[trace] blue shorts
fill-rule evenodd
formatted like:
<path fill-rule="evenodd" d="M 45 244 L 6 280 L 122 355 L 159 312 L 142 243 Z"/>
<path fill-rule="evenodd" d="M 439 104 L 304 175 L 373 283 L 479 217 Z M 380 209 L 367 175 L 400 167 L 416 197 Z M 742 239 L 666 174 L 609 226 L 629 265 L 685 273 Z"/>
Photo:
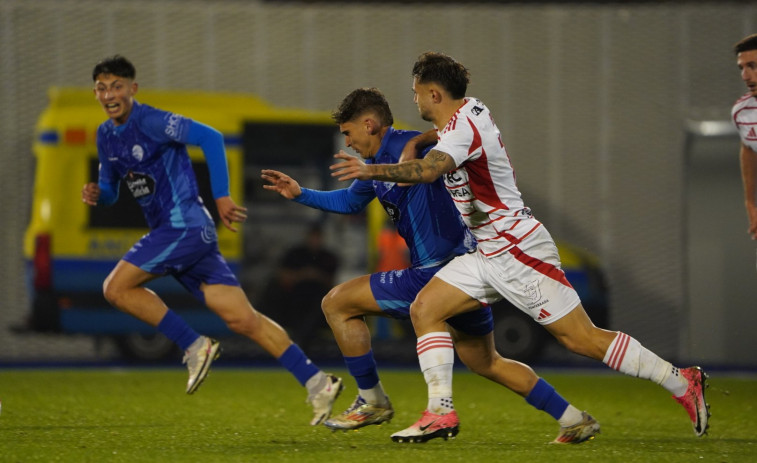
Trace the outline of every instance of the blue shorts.
<path fill-rule="evenodd" d="M 426 268 L 410 268 L 370 274 L 370 286 L 374 297 L 382 311 L 393 318 L 405 320 L 410 318 L 409 312 L 411 304 L 418 293 L 443 266 Z M 471 335 L 480 336 L 490 333 L 493 329 L 493 318 L 491 309 L 488 305 L 479 309 L 454 316 L 445 321 L 458 331 Z"/>
<path fill-rule="evenodd" d="M 204 295 L 200 289 L 200 284 L 221 284 L 233 286 L 240 286 L 236 277 L 219 251 L 216 231 L 213 226 L 182 229 L 156 229 L 145 235 L 124 255 L 123 259 L 149 273 L 159 275 L 171 275 L 199 300 L 204 302 Z"/>

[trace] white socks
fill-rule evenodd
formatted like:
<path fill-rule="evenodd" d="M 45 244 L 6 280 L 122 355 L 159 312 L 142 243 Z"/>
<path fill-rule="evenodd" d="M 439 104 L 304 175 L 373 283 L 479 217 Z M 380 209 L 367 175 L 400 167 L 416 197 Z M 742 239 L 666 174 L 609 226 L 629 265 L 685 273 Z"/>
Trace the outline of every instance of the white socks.
<path fill-rule="evenodd" d="M 367 403 L 382 406 L 388 404 L 388 399 L 383 389 L 381 382 L 379 381 L 373 388 L 369 389 L 362 389 L 358 388 L 358 393 Z"/>
<path fill-rule="evenodd" d="M 422 336 L 417 341 L 417 350 L 420 366 L 427 384 L 429 401 L 427 408 L 429 412 L 436 414 L 445 414 L 454 410 L 452 402 L 452 382 L 454 358 L 454 351 L 451 335 L 447 332 L 433 332 Z"/>
<path fill-rule="evenodd" d="M 641 345 L 638 341 L 624 333 L 619 332 L 609 347 L 602 361 L 610 367 L 627 375 L 650 380 L 662 386 L 676 396 L 682 395 L 686 390 L 688 381 L 678 374 L 678 369 Z"/>

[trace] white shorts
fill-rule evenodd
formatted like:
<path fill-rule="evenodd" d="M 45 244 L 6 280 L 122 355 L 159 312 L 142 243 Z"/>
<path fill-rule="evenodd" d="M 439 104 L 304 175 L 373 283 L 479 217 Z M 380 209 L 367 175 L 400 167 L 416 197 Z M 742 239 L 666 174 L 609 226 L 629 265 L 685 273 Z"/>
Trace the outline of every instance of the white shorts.
<path fill-rule="evenodd" d="M 490 304 L 505 299 L 543 325 L 547 325 L 563 317 L 581 303 L 578 295 L 565 277 L 555 243 L 545 227 L 541 226 L 515 247 L 497 256 L 488 258 L 479 251 L 456 257 L 437 273 L 436 277 L 457 288 L 477 300 Z"/>

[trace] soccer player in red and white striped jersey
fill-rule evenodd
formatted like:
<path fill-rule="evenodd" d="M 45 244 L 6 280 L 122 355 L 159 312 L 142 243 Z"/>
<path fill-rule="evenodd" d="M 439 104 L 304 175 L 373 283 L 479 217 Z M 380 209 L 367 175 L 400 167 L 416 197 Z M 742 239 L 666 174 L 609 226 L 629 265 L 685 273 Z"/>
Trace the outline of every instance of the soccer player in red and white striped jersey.
<path fill-rule="evenodd" d="M 735 103 L 732 110 L 732 117 L 740 136 L 741 142 L 740 156 L 742 177 L 744 189 L 745 203 L 749 225 L 748 232 L 753 240 L 757 240 L 757 178 L 757 33 L 740 40 L 734 47 L 742 79 L 748 88 L 748 92 Z"/>

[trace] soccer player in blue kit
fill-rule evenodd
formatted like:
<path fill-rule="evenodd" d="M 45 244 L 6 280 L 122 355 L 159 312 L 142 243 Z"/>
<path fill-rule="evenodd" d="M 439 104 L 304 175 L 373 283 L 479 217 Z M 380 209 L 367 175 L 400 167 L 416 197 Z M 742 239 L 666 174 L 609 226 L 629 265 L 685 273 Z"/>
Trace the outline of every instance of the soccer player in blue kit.
<path fill-rule="evenodd" d="M 99 62 L 93 69 L 94 94 L 109 118 L 97 130 L 97 145 L 100 164 L 98 182 L 85 185 L 82 191 L 82 201 L 91 206 L 108 206 L 117 202 L 120 182 L 124 181 L 142 209 L 150 231 L 125 254 L 105 280 L 103 287 L 104 296 L 115 307 L 155 327 L 184 350 L 189 373 L 186 393 L 193 394 L 205 378 L 213 361 L 220 353 L 218 341 L 199 334 L 174 312 L 152 291 L 142 286 L 149 281 L 167 275 L 173 276 L 192 294 L 222 318 L 231 330 L 253 340 L 279 361 L 308 391 L 308 402 L 313 406 L 314 414 L 311 425 L 319 424 L 330 415 L 334 401 L 343 387 L 341 379 L 323 372 L 313 364 L 280 326 L 254 309 L 219 250 L 215 225 L 199 195 L 197 183 L 186 148 L 187 143 L 202 148 L 209 169 L 213 196 L 223 225 L 236 233 L 234 224 L 246 221 L 246 208 L 236 205 L 229 195 L 229 180 L 222 134 L 211 127 L 176 114 L 141 104 L 134 99 L 138 89 L 135 67 L 126 58 L 117 55 Z"/>
<path fill-rule="evenodd" d="M 462 220 L 441 180 L 426 184 L 403 186 L 390 182 L 356 180 L 348 188 L 325 192 L 303 188 L 292 178 L 279 171 L 263 169 L 262 178 L 268 182 L 263 188 L 277 192 L 286 198 L 314 208 L 336 213 L 358 213 L 377 197 L 410 249 L 411 267 L 361 276 L 336 286 L 323 299 L 322 308 L 342 353 L 349 372 L 358 384 L 358 396 L 348 410 L 324 422 L 328 428 L 346 430 L 389 421 L 395 412 L 380 382 L 370 342 L 370 334 L 364 319 L 366 315 L 384 316 L 408 320 L 411 304 L 420 290 L 443 266 L 457 256 L 476 251 L 476 242 Z M 548 413 L 561 424 L 559 442 L 579 443 L 592 438 L 599 430 L 599 424 L 589 415 L 572 406 L 527 365 L 500 356 L 494 347 L 492 310 L 485 305 L 475 310 L 447 319 L 447 326 L 459 357 L 472 371 L 502 385 L 525 397 L 529 404 Z M 360 88 L 347 95 L 332 115 L 345 139 L 345 143 L 370 164 L 397 164 L 408 140 L 420 133 L 393 129 L 392 111 L 382 93 L 376 88 Z M 446 415 L 444 425 L 414 438 L 417 443 L 437 437 L 448 438 L 457 435 L 456 412 Z"/>

